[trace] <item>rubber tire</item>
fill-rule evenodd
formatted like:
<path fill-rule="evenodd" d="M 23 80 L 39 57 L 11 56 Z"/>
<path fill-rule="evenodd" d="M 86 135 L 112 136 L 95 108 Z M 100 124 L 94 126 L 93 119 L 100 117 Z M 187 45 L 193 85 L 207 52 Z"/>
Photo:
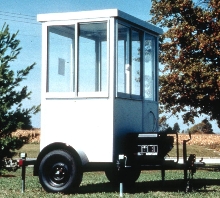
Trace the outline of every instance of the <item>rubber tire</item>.
<path fill-rule="evenodd" d="M 113 184 L 120 184 L 118 183 L 123 182 L 125 184 L 131 184 L 135 183 L 138 178 L 139 178 L 141 171 L 140 169 L 136 168 L 128 168 L 124 169 L 120 174 L 116 167 L 107 169 L 105 172 L 105 174 L 108 180 Z"/>
<path fill-rule="evenodd" d="M 76 161 L 73 156 L 66 151 L 62 150 L 55 150 L 50 152 L 42 159 L 42 160 L 39 167 L 39 179 L 42 186 L 47 192 L 58 193 L 58 192 L 65 193 L 70 193 L 75 191 L 79 186 L 82 180 L 82 174 L 81 167 L 76 162 Z"/>

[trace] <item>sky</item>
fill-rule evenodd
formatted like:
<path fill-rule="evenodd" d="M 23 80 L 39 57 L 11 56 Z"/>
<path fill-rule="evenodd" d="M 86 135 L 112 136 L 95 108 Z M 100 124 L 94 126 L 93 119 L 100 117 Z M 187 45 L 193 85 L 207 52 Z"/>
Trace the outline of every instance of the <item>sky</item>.
<path fill-rule="evenodd" d="M 150 17 L 151 0 L 112 0 L 108 1 L 100 0 L 0 0 L 0 29 L 6 21 L 9 26 L 11 33 L 16 33 L 19 29 L 19 33 L 17 37 L 20 41 L 20 45 L 22 48 L 17 60 L 11 65 L 15 70 L 24 68 L 30 65 L 35 62 L 36 64 L 34 69 L 30 73 L 27 77 L 27 81 L 23 81 L 23 85 L 28 85 L 28 90 L 32 91 L 31 100 L 26 100 L 24 103 L 24 108 L 29 107 L 40 104 L 41 88 L 41 23 L 37 22 L 37 14 L 47 13 L 68 12 L 92 10 L 105 9 L 109 9 L 116 8 L 120 10 L 143 20 L 146 21 L 150 20 L 151 16 Z M 38 114 L 32 117 L 32 125 L 36 128 L 40 128 L 40 112 Z M 170 126 L 173 126 L 174 122 L 178 122 L 183 130 L 185 130 L 190 127 L 183 124 L 174 117 L 170 119 Z M 216 130 L 220 130 L 217 126 Z M 200 119 L 198 122 L 202 121 Z"/>

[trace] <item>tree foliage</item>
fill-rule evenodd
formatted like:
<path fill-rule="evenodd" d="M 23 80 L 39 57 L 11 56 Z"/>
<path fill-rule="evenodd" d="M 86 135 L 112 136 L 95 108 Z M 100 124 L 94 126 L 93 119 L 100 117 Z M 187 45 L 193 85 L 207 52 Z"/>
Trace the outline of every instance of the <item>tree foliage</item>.
<path fill-rule="evenodd" d="M 191 127 L 189 130 L 192 134 L 195 133 L 200 133 L 209 134 L 213 134 L 213 131 L 211 123 L 206 119 L 205 118 L 202 122 Z"/>
<path fill-rule="evenodd" d="M 31 129 L 31 115 L 37 113 L 39 110 L 39 106 L 34 106 L 30 108 L 23 108 L 22 103 L 24 99 L 30 99 L 31 92 L 27 91 L 27 86 L 19 87 L 21 82 L 26 79 L 26 77 L 33 68 L 35 64 L 30 65 L 24 69 L 18 70 L 15 73 L 11 66 L 12 62 L 16 60 L 19 54 L 21 49 L 19 46 L 20 41 L 16 37 L 19 32 L 11 34 L 9 31 L 9 25 L 4 24 L 0 32 L 0 137 L 1 139 L 0 144 L 0 148 L 1 156 L 12 148 L 19 147 L 23 144 L 17 139 L 11 137 L 11 133 L 19 129 Z"/>
<path fill-rule="evenodd" d="M 152 8 L 151 10 L 152 18 L 151 22 L 163 28 L 165 32 L 160 39 L 160 62 L 165 67 L 161 70 L 162 74 L 160 77 L 160 95 L 161 111 L 165 113 L 170 113 L 174 115 L 182 112 L 184 123 L 190 122 L 194 123 L 194 117 L 197 117 L 201 114 L 209 115 L 211 120 L 216 120 L 220 127 L 220 40 L 220 0 L 201 1 L 197 2 L 190 0 L 152 0 Z"/>
<path fill-rule="evenodd" d="M 173 131 L 177 133 L 181 132 L 180 131 L 180 127 L 178 123 L 175 123 L 173 127 Z"/>
<path fill-rule="evenodd" d="M 161 132 L 172 133 L 173 131 L 172 127 L 169 126 L 169 124 L 167 124 L 166 120 L 160 120 L 159 123 L 159 131 Z"/>

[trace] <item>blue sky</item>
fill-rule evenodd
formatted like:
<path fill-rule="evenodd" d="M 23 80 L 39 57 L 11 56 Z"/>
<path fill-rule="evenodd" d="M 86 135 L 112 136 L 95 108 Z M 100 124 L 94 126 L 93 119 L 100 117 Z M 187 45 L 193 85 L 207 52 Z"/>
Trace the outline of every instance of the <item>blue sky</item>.
<path fill-rule="evenodd" d="M 27 85 L 29 90 L 32 91 L 31 100 L 26 100 L 23 107 L 31 107 L 29 106 L 40 104 L 41 82 L 41 24 L 36 21 L 37 14 L 45 13 L 64 12 L 69 12 L 90 10 L 105 9 L 116 8 L 136 17 L 146 21 L 150 20 L 151 16 L 150 17 L 151 0 L 112 0 L 108 1 L 100 0 L 0 0 L 0 29 L 3 25 L 5 21 L 10 26 L 10 32 L 15 32 L 19 29 L 19 33 L 17 38 L 21 41 L 20 46 L 23 48 L 18 58 L 12 65 L 15 70 L 23 68 L 35 62 L 37 63 L 35 67 L 28 76 L 26 81 L 23 82 L 23 85 Z M 32 121 L 33 127 L 40 128 L 40 112 L 37 116 L 33 116 Z M 172 117 L 169 122 L 170 126 L 174 126 L 174 123 L 178 121 L 180 125 L 183 130 L 189 128 L 189 126 L 183 125 L 180 120 L 176 120 L 176 117 Z M 220 130 L 213 121 L 213 128 L 215 132 L 219 132 Z M 197 123 L 201 122 L 202 118 L 196 120 L 196 124 Z"/>

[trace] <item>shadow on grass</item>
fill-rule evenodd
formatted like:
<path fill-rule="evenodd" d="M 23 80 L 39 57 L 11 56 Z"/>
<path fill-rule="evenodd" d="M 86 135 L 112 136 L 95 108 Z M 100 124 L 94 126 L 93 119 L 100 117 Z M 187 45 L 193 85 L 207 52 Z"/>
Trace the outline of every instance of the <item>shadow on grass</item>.
<path fill-rule="evenodd" d="M 180 179 L 178 180 L 167 180 L 163 182 L 161 181 L 154 181 L 138 182 L 132 185 L 126 186 L 125 184 L 123 187 L 123 192 L 132 194 L 137 193 L 149 193 L 147 192 L 152 191 L 177 192 L 185 192 L 186 190 L 186 185 L 184 181 L 185 180 Z M 77 193 L 79 194 L 94 193 L 103 193 L 101 192 L 110 193 L 119 192 L 119 185 L 115 185 L 115 186 L 110 183 L 101 183 L 97 184 L 89 184 L 85 186 L 80 186 L 80 187 Z M 193 191 L 202 192 L 213 192 L 213 190 L 209 190 L 209 188 L 208 187 L 213 185 L 220 186 L 220 180 L 216 179 L 194 179 L 192 183 L 193 187 Z"/>
<path fill-rule="evenodd" d="M 17 177 L 14 175 L 3 174 L 4 175 L 0 175 L 0 178 L 4 178 Z"/>

